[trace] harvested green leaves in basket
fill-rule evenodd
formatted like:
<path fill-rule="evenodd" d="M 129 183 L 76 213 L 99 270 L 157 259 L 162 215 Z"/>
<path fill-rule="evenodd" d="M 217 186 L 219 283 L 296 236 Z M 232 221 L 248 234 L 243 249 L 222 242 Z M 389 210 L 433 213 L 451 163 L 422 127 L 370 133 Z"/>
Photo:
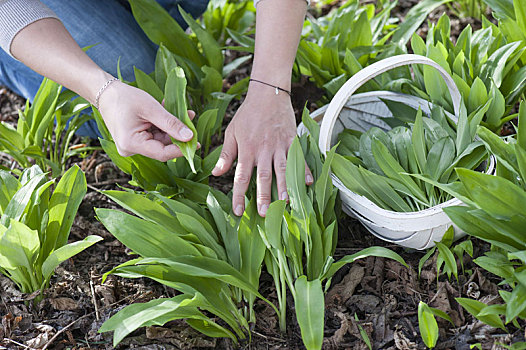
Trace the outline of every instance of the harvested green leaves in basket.
<path fill-rule="evenodd" d="M 339 144 L 332 166 L 332 171 L 349 190 L 367 198 L 383 209 L 399 212 L 409 212 L 422 210 L 445 202 L 452 198 L 443 188 L 456 186 L 458 178 L 454 168 L 478 169 L 488 157 L 487 151 L 481 141 L 475 139 L 477 128 L 483 115 L 483 107 L 469 116 L 463 107 L 457 125 L 450 121 L 441 107 L 434 106 L 429 116 L 424 116 L 421 110 L 416 110 L 399 102 L 384 101 L 393 114 L 393 118 L 385 118 L 386 123 L 393 128 L 387 131 L 374 127 L 363 133 L 347 129 L 338 135 Z"/>

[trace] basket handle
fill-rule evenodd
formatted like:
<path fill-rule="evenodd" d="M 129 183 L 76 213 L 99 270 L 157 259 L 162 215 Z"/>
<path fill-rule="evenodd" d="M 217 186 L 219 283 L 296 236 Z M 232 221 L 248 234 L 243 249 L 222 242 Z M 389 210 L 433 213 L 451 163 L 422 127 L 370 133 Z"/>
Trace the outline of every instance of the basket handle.
<path fill-rule="evenodd" d="M 409 54 L 405 54 L 384 59 L 369 66 L 363 69 L 351 77 L 338 91 L 330 103 L 323 117 L 320 132 L 319 147 L 324 156 L 330 150 L 331 144 L 330 144 L 334 126 L 342 109 L 353 94 L 362 86 L 370 80 L 383 73 L 399 67 L 414 64 L 422 64 L 430 66 L 438 70 L 445 82 L 449 90 L 452 99 L 455 116 L 460 114 L 461 95 L 452 77 L 436 62 L 424 56 Z"/>

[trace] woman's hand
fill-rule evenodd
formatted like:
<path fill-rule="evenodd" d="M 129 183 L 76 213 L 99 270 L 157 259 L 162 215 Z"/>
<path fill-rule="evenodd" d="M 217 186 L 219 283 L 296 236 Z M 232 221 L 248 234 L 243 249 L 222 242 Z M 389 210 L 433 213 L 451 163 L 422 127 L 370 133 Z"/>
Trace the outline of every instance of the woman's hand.
<path fill-rule="evenodd" d="M 191 140 L 194 136 L 192 131 L 188 128 L 177 118 L 165 110 L 163 106 L 147 93 L 141 90 L 117 81 L 107 87 L 101 95 L 99 103 L 99 110 L 109 131 L 113 137 L 119 154 L 123 156 L 130 156 L 136 154 L 140 154 L 163 162 L 183 155 L 180 150 L 172 141 L 170 137 L 185 142 Z M 196 115 L 193 111 L 188 111 L 191 119 Z"/>
<path fill-rule="evenodd" d="M 247 191 L 254 167 L 257 167 L 257 205 L 259 214 L 264 217 L 271 201 L 271 188 L 273 176 L 273 168 L 276 177 L 279 199 L 284 200 L 288 199 L 285 174 L 287 161 L 287 152 L 296 134 L 296 126 L 294 114 L 289 95 L 281 91 L 277 96 L 274 89 L 264 86 L 257 87 L 253 86 L 250 90 L 245 100 L 226 129 L 224 145 L 218 162 L 212 173 L 215 177 L 222 175 L 231 168 L 236 158 L 238 159 L 235 175 L 233 191 L 233 212 L 239 216 L 243 214 L 245 207 L 245 192 Z M 306 166 L 306 183 L 310 185 L 313 181 L 310 171 Z"/>

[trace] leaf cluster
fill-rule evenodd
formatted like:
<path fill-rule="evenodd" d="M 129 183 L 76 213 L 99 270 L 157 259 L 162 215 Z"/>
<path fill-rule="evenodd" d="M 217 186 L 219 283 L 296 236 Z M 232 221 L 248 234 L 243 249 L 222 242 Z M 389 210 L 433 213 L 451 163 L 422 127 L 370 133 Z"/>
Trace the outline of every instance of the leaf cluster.
<path fill-rule="evenodd" d="M 493 249 L 475 260 L 478 265 L 503 279 L 502 284 L 510 285 L 512 292 L 502 290 L 498 292 L 506 304 L 486 306 L 471 300 L 461 303 L 468 311 L 480 320 L 494 327 L 504 328 L 499 315 L 505 315 L 506 323 L 513 322 L 517 327 L 516 318 L 526 318 L 526 273 L 526 238 L 523 231 L 526 226 L 526 216 L 524 212 L 526 205 L 525 169 L 526 159 L 526 138 L 524 134 L 526 121 L 526 105 L 522 102 L 519 113 L 519 131 L 516 138 L 511 138 L 507 142 L 483 127 L 479 127 L 479 134 L 490 152 L 494 154 L 498 162 L 497 176 L 487 175 L 465 169 L 456 169 L 461 183 L 454 191 L 455 195 L 464 202 L 465 206 L 450 207 L 444 209 L 455 225 L 475 237 L 491 243 Z"/>
<path fill-rule="evenodd" d="M 174 319 L 185 319 L 189 326 L 211 337 L 229 337 L 237 344 L 238 339 L 245 339 L 250 332 L 249 322 L 256 322 L 253 307 L 256 296 L 266 301 L 258 292 L 260 274 L 265 252 L 265 245 L 254 228 L 262 224 L 263 219 L 257 214 L 255 201 L 248 203 L 246 213 L 240 218 L 233 216 L 228 196 L 218 193 L 208 195 L 206 206 L 201 206 L 188 199 L 170 199 L 153 192 L 147 195 L 123 191 L 105 191 L 106 195 L 136 216 L 118 210 L 96 209 L 97 217 L 115 237 L 139 256 L 115 268 L 107 273 L 129 278 L 147 277 L 183 293 L 175 298 L 162 298 L 143 304 L 130 305 L 116 314 L 101 327 L 100 332 L 114 331 L 114 345 L 118 344 L 127 334 L 140 327 L 151 325 L 161 325 Z M 221 325 L 202 311 L 209 313 L 222 320 Z"/>
<path fill-rule="evenodd" d="M 53 177 L 59 177 L 65 172 L 67 160 L 72 156 L 94 149 L 83 145 L 81 147 L 69 148 L 75 133 L 81 125 L 92 117 L 88 114 L 79 114 L 90 106 L 87 101 L 68 91 L 61 92 L 63 87 L 45 77 L 32 103 L 27 101 L 25 109 L 19 112 L 18 120 L 16 128 L 5 122 L 0 123 L 0 151 L 9 154 L 22 168 L 29 168 L 35 163 L 42 169 L 51 171 Z"/>
<path fill-rule="evenodd" d="M 83 173 L 78 166 L 71 167 L 63 176 L 52 191 L 54 181 L 48 181 L 45 173 L 36 165 L 23 171 L 19 179 L 0 169 L 0 272 L 10 278 L 19 288 L 24 293 L 32 293 L 39 290 L 42 292 L 48 285 L 55 268 L 61 263 L 101 240 L 99 236 L 89 236 L 82 241 L 67 244 L 69 235 L 73 221 L 86 190 L 86 181 Z"/>

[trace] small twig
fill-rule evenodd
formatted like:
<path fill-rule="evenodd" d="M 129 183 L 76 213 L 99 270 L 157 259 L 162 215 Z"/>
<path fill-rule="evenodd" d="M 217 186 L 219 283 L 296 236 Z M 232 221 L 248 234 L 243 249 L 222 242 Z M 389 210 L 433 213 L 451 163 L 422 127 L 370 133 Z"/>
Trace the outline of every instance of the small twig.
<path fill-rule="evenodd" d="M 268 340 L 268 339 L 284 343 L 288 342 L 287 341 L 287 340 L 270 336 L 267 336 L 260 333 L 256 331 L 252 330 L 251 332 L 256 335 L 263 338 Z"/>
<path fill-rule="evenodd" d="M 2 340 L 10 342 L 16 345 L 23 347 L 24 349 L 35 350 L 37 349 L 35 349 L 30 347 L 23 344 L 17 342 L 13 340 L 8 338 L 5 338 Z"/>
<path fill-rule="evenodd" d="M 53 342 L 59 335 L 63 333 L 72 326 L 79 321 L 91 316 L 96 312 L 94 311 L 92 312 L 87 314 L 73 321 L 72 322 L 61 329 L 49 340 L 41 350 L 46 350 Z M 102 307 L 101 310 L 103 310 L 111 307 L 133 297 L 133 295 L 130 295 L 116 302 L 106 306 Z M 144 295 L 145 294 L 140 294 L 142 295 L 138 297 L 134 300 L 138 299 Z M 144 293 L 147 294 L 149 293 Z"/>
<path fill-rule="evenodd" d="M 91 275 L 90 277 L 90 288 L 92 296 L 92 301 L 94 305 L 96 318 L 97 321 L 100 321 L 100 316 L 97 302 L 94 289 L 93 282 L 91 279 Z"/>

